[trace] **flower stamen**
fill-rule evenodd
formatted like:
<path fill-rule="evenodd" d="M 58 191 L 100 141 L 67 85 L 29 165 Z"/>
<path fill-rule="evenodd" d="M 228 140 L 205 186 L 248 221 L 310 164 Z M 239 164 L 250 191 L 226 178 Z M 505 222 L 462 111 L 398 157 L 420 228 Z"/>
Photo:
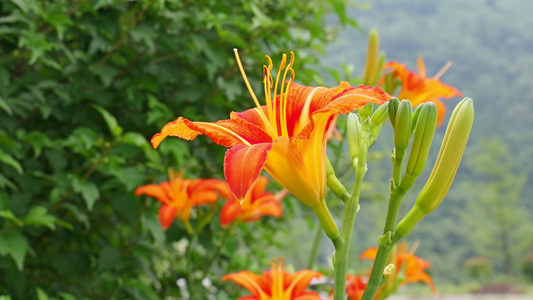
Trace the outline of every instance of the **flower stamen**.
<path fill-rule="evenodd" d="M 433 78 L 435 79 L 439 79 L 452 65 L 452 61 L 448 61 L 443 67 Z"/>
<path fill-rule="evenodd" d="M 264 113 L 262 108 L 248 80 L 241 62 L 240 58 L 238 54 L 238 49 L 234 48 L 235 57 L 245 83 L 255 103 L 261 118 L 265 124 L 267 129 L 274 132 L 276 135 L 276 130 L 272 127 L 270 122 L 268 118 Z"/>

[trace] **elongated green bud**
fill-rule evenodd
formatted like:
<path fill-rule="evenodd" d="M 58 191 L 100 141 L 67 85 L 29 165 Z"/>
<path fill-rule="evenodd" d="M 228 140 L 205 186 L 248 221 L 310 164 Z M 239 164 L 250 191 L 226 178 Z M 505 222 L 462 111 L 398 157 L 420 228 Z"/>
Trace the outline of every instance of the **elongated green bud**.
<path fill-rule="evenodd" d="M 410 101 L 406 100 L 402 100 L 399 105 L 399 107 L 396 116 L 394 130 L 395 128 L 395 133 L 394 144 L 397 150 L 406 149 L 408 146 L 411 134 L 412 112 L 412 107 Z"/>
<path fill-rule="evenodd" d="M 405 174 L 401 182 L 400 187 L 406 191 L 410 189 L 414 183 L 416 179 L 422 172 L 424 168 L 431 145 L 436 127 L 437 122 L 438 112 L 436 105 L 432 102 L 428 102 L 419 106 L 417 122 L 410 154 Z"/>
<path fill-rule="evenodd" d="M 418 105 L 415 110 L 412 117 L 411 133 L 413 133 L 416 127 L 416 126 L 420 112 L 421 108 L 423 107 L 425 103 L 421 103 L 423 104 Z M 426 102 L 429 103 L 434 103 L 432 102 Z"/>
<path fill-rule="evenodd" d="M 373 109 L 373 105 L 372 103 L 368 103 L 363 107 L 358 110 L 358 113 L 361 119 L 362 122 L 372 115 Z"/>
<path fill-rule="evenodd" d="M 376 77 L 376 73 L 381 69 L 377 70 L 379 62 L 378 58 L 379 46 L 379 36 L 378 31 L 374 28 L 372 28 L 369 34 L 366 61 L 365 70 L 363 78 L 363 84 L 368 85 L 374 85 L 374 78 Z"/>
<path fill-rule="evenodd" d="M 389 104 L 389 117 L 392 127 L 395 128 L 395 122 L 397 111 L 399 107 L 400 102 L 399 102 L 398 98 L 394 97 L 390 99 Z"/>
<path fill-rule="evenodd" d="M 358 114 L 349 113 L 347 119 L 347 127 L 348 143 L 351 157 L 352 161 L 359 156 L 361 144 L 363 139 L 363 132 L 361 123 Z"/>
<path fill-rule="evenodd" d="M 397 226 L 396 233 L 400 236 L 404 236 L 409 233 L 416 223 L 425 215 L 431 212 L 441 203 L 448 191 L 454 178 L 464 151 L 473 124 L 474 114 L 473 100 L 469 98 L 464 98 L 456 107 L 451 116 L 436 163 L 427 182 L 418 196 L 415 205 Z"/>
<path fill-rule="evenodd" d="M 378 108 L 373 114 L 370 119 L 370 123 L 375 126 L 383 123 L 389 116 L 389 102 L 386 102 L 378 107 Z"/>

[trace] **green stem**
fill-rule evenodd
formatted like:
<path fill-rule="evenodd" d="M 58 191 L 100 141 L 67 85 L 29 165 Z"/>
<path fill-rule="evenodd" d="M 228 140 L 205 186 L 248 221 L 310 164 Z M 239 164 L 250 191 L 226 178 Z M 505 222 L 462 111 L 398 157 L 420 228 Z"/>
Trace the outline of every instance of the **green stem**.
<path fill-rule="evenodd" d="M 391 251 L 394 245 L 392 243 L 389 245 L 379 245 L 377 254 L 373 265 L 372 270 L 367 286 L 363 295 L 361 299 L 364 300 L 372 300 L 375 294 L 381 285 L 381 281 L 383 274 L 385 268 Z"/>
<path fill-rule="evenodd" d="M 318 251 L 320 247 L 323 234 L 323 230 L 321 226 L 316 226 L 316 229 L 314 239 L 309 258 L 307 266 L 307 269 L 312 270 L 314 267 L 316 260 L 318 256 Z"/>
<path fill-rule="evenodd" d="M 334 300 L 341 300 L 345 299 L 345 288 L 350 246 L 354 225 L 359 206 L 360 192 L 361 192 L 363 180 L 366 173 L 366 164 L 368 149 L 368 145 L 365 144 L 360 150 L 356 168 L 354 187 L 350 198 L 347 199 L 344 214 L 341 236 L 344 243 L 340 249 L 336 249 L 335 266 L 335 277 Z"/>
<path fill-rule="evenodd" d="M 384 229 L 383 234 L 386 234 L 388 231 L 393 232 L 397 215 L 401 201 L 406 192 L 404 189 L 391 187 L 390 200 Z"/>
<path fill-rule="evenodd" d="M 395 187 L 397 187 L 400 185 L 402 164 L 405 153 L 405 149 L 400 149 L 396 148 L 394 149 L 393 170 L 393 178 Z"/>
<path fill-rule="evenodd" d="M 381 285 L 382 278 L 384 269 L 386 266 L 391 250 L 401 237 L 397 235 L 393 235 L 397 215 L 401 201 L 407 190 L 400 186 L 400 179 L 402 162 L 405 151 L 403 150 L 395 153 L 393 172 L 393 177 L 391 185 L 390 199 L 383 234 L 384 236 L 380 239 L 380 243 L 369 280 L 363 296 L 362 300 L 372 300 L 375 294 Z M 388 242 L 382 242 L 382 239 L 387 241 L 387 234 L 388 236 Z"/>

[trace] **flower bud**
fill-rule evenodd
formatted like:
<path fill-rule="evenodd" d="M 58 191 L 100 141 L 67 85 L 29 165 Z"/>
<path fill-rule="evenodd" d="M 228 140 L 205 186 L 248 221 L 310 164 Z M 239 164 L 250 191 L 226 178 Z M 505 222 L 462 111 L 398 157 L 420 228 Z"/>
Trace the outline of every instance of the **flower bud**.
<path fill-rule="evenodd" d="M 406 100 L 402 100 L 399 105 L 398 110 L 396 114 L 395 125 L 394 127 L 395 131 L 394 144 L 397 149 L 406 149 L 408 146 L 411 134 L 412 112 L 412 107 L 410 101 Z"/>
<path fill-rule="evenodd" d="M 394 97 L 390 99 L 389 104 L 389 117 L 392 127 L 395 128 L 395 121 L 397 112 L 399 105 L 400 102 L 399 102 L 398 98 Z"/>
<path fill-rule="evenodd" d="M 378 108 L 373 114 L 370 119 L 370 121 L 371 125 L 376 126 L 382 124 L 389 116 L 389 102 L 386 102 L 378 107 Z"/>
<path fill-rule="evenodd" d="M 423 104 L 418 105 L 415 110 L 412 117 L 411 134 L 413 133 L 416 127 L 416 126 L 418 119 L 421 108 L 423 107 L 425 103 L 421 103 Z M 432 102 L 425 102 L 428 103 L 434 103 Z"/>
<path fill-rule="evenodd" d="M 418 114 L 411 151 L 407 165 L 405 174 L 401 182 L 400 187 L 406 191 L 410 189 L 414 183 L 415 179 L 421 174 L 424 168 L 431 145 L 436 127 L 437 122 L 438 112 L 436 105 L 432 102 L 428 102 L 419 106 L 417 110 Z"/>
<path fill-rule="evenodd" d="M 363 132 L 360 120 L 358 114 L 349 113 L 347 119 L 347 127 L 348 143 L 351 157 L 352 161 L 359 156 L 360 149 L 363 137 Z"/>
<path fill-rule="evenodd" d="M 441 203 L 448 191 L 454 178 L 464 151 L 473 124 L 474 116 L 473 100 L 469 98 L 464 98 L 456 107 L 452 113 L 436 163 L 427 182 L 418 196 L 415 205 L 397 226 L 396 233 L 400 236 L 405 236 L 423 216 L 431 212 Z"/>
<path fill-rule="evenodd" d="M 373 28 L 369 34 L 366 61 L 365 69 L 363 77 L 363 84 L 368 85 L 375 85 L 375 80 L 381 69 L 378 69 L 379 60 L 378 56 L 379 48 L 379 35 L 377 30 Z"/>
<path fill-rule="evenodd" d="M 368 103 L 363 107 L 358 110 L 358 113 L 362 121 L 366 120 L 372 114 L 373 110 L 373 103 Z"/>

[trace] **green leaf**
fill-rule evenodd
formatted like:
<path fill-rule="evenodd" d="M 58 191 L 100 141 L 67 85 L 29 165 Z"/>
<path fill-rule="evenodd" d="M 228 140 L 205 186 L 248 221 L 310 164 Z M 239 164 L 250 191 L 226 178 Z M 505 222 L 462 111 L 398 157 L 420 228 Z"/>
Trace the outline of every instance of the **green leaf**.
<path fill-rule="evenodd" d="M 9 116 L 12 116 L 13 113 L 11 109 L 8 105 L 6 101 L 6 100 L 1 97 L 0 98 L 0 108 L 4 110 Z"/>
<path fill-rule="evenodd" d="M 117 69 L 110 66 L 103 64 L 105 65 L 99 66 L 101 65 L 93 65 L 89 67 L 89 71 L 98 76 L 104 85 L 105 87 L 109 87 L 112 83 L 113 79 L 117 74 Z"/>
<path fill-rule="evenodd" d="M 151 144 L 148 141 L 143 135 L 137 132 L 126 132 L 121 138 L 121 142 L 131 144 L 143 149 L 145 156 L 152 162 L 160 163 L 161 158 L 158 152 L 152 148 Z"/>
<path fill-rule="evenodd" d="M 12 230 L 5 233 L 0 234 L 0 255 L 8 255 L 12 257 L 16 264 L 18 269 L 22 271 L 23 270 L 25 257 L 29 249 L 28 243 L 24 235 L 18 230 Z"/>
<path fill-rule="evenodd" d="M 17 225 L 18 226 L 22 226 L 23 224 L 23 222 L 14 215 L 11 211 L 7 210 L 0 210 L 0 218 L 3 218 L 11 221 Z"/>
<path fill-rule="evenodd" d="M 46 293 L 40 288 L 38 288 L 36 289 L 38 300 L 48 300 L 50 299 Z"/>
<path fill-rule="evenodd" d="M 57 220 L 55 216 L 51 215 L 48 214 L 46 208 L 41 206 L 34 206 L 30 211 L 24 218 L 24 223 L 28 225 L 40 225 L 45 226 L 52 230 L 55 230 L 55 224 Z"/>
<path fill-rule="evenodd" d="M 73 295 L 69 293 L 67 293 L 61 292 L 57 294 L 62 297 L 60 298 L 63 300 L 77 300 L 77 298 Z"/>
<path fill-rule="evenodd" d="M 141 148 L 146 146 L 150 146 L 146 138 L 141 134 L 137 132 L 127 132 L 121 137 L 121 141 L 125 143 L 131 144 Z"/>
<path fill-rule="evenodd" d="M 27 13 L 30 9 L 30 7 L 31 1 L 27 0 L 9 0 L 12 2 L 16 5 L 25 13 Z"/>
<path fill-rule="evenodd" d="M 13 167 L 18 173 L 22 175 L 23 174 L 23 170 L 22 167 L 19 162 L 15 160 L 12 156 L 8 154 L 1 149 L 0 150 L 0 161 Z"/>
<path fill-rule="evenodd" d="M 123 130 L 121 126 L 119 126 L 117 121 L 115 117 L 102 107 L 95 104 L 92 104 L 93 108 L 97 110 L 103 117 L 104 118 L 107 125 L 113 136 L 118 136 L 122 134 Z"/>
<path fill-rule="evenodd" d="M 90 229 L 90 224 L 88 216 L 84 211 L 77 206 L 69 203 L 66 203 L 62 204 L 62 208 L 64 208 L 68 210 L 77 220 L 85 226 L 85 229 Z"/>
<path fill-rule="evenodd" d="M 151 215 L 144 214 L 141 218 L 141 222 L 143 227 L 147 229 L 152 235 L 155 241 L 160 245 L 162 245 L 165 241 L 165 237 L 166 239 L 165 233 L 158 220 L 157 219 L 156 215 L 149 214 Z"/>
<path fill-rule="evenodd" d="M 85 201 L 88 210 L 91 211 L 96 201 L 99 197 L 99 189 L 94 183 L 80 180 L 76 178 L 72 181 L 72 186 L 75 192 L 80 193 Z"/>
<path fill-rule="evenodd" d="M 18 191 L 18 189 L 16 185 L 11 181 L 3 175 L 1 173 L 0 176 L 0 188 L 8 187 L 9 188 L 14 191 Z"/>

